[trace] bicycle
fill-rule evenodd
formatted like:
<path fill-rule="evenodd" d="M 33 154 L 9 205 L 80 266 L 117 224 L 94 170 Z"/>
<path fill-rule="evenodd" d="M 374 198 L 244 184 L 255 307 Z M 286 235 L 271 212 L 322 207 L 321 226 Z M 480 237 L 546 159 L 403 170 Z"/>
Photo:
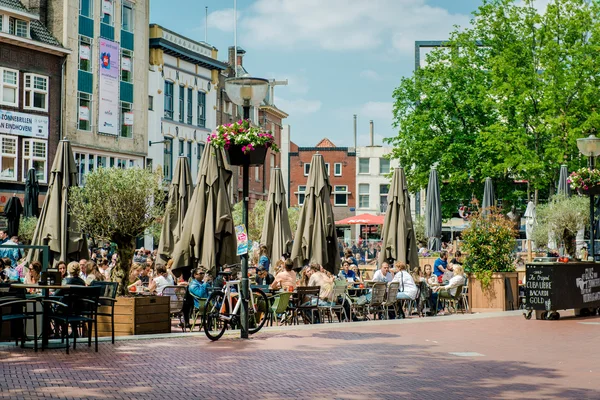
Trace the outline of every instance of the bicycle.
<path fill-rule="evenodd" d="M 233 328 L 240 325 L 240 318 L 241 302 L 237 294 L 241 294 L 240 285 L 240 280 L 226 281 L 224 288 L 219 291 L 213 291 L 207 300 L 205 305 L 203 325 L 206 336 L 212 341 L 216 341 L 222 336 L 229 325 Z M 251 288 L 248 304 L 248 333 L 251 334 L 257 333 L 264 325 L 267 319 L 269 310 L 269 303 L 267 297 L 263 291 L 257 288 Z M 233 286 L 237 288 L 236 292 L 232 291 Z"/>

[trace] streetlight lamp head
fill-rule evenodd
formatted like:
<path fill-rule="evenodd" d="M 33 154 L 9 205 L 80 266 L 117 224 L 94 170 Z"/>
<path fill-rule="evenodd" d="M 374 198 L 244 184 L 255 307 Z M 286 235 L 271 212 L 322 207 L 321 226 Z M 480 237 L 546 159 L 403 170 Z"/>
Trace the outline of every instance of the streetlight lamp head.
<path fill-rule="evenodd" d="M 247 74 L 242 77 L 238 77 L 226 79 L 225 84 L 226 93 L 234 104 L 242 106 L 253 106 L 258 107 L 267 95 L 269 84 L 268 79 L 249 77 Z"/>
<path fill-rule="evenodd" d="M 590 157 L 596 157 L 600 155 L 600 138 L 598 138 L 593 134 L 585 138 L 577 139 L 577 145 L 580 152 L 584 155 Z"/>

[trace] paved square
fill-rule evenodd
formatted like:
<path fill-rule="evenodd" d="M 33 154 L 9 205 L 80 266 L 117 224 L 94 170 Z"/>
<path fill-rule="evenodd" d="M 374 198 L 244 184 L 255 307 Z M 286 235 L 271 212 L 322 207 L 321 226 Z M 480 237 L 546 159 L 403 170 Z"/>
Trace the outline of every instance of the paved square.
<path fill-rule="evenodd" d="M 0 398 L 21 399 L 67 398 L 72 399 L 274 399 L 292 398 L 309 399 L 390 399 L 553 398 L 600 399 L 600 324 L 600 318 L 564 318 L 559 321 L 527 321 L 517 312 L 497 314 L 486 314 L 375 322 L 334 324 L 266 329 L 245 342 L 230 335 L 213 344 L 200 334 L 173 335 L 169 338 L 118 341 L 115 345 L 102 341 L 99 354 L 83 345 L 68 356 L 61 350 L 51 350 L 36 354 L 30 349 L 21 350 L 9 344 L 0 345 Z"/>

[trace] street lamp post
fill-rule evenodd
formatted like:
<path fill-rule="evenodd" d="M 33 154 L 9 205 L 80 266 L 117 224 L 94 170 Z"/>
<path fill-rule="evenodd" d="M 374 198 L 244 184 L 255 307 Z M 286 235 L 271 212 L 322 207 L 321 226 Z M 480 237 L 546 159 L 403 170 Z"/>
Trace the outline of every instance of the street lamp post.
<path fill-rule="evenodd" d="M 267 93 L 269 85 L 268 80 L 260 78 L 255 78 L 246 76 L 230 78 L 225 80 L 225 91 L 232 102 L 243 107 L 243 119 L 250 119 L 250 106 L 259 106 L 264 99 Z M 248 338 L 248 308 L 249 290 L 248 267 L 248 255 L 247 253 L 242 256 L 241 275 L 242 273 L 241 284 L 241 338 Z M 242 165 L 243 173 L 243 199 L 242 222 L 248 230 L 249 170 L 249 163 L 245 161 Z"/>
<path fill-rule="evenodd" d="M 600 156 L 600 138 L 598 138 L 593 134 L 585 138 L 577 139 L 577 145 L 580 153 L 588 157 L 588 165 L 590 169 L 594 169 L 595 165 L 595 157 Z M 594 194 L 590 191 L 589 198 L 590 196 L 590 253 L 594 262 L 595 262 L 595 253 L 594 214 Z"/>

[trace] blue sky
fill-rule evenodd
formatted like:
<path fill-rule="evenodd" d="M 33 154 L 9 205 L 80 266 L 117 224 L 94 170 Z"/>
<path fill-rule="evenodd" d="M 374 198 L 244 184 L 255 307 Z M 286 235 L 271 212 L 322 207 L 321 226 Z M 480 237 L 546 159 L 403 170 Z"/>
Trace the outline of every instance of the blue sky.
<path fill-rule="evenodd" d="M 410 76 L 414 67 L 414 40 L 444 40 L 454 25 L 466 26 L 481 0 L 238 0 L 238 45 L 246 50 L 244 65 L 251 75 L 264 78 L 289 79 L 289 85 L 275 87 L 275 105 L 291 115 L 284 122 L 291 125 L 292 141 L 301 146 L 312 146 L 326 136 L 338 146 L 353 146 L 353 113 L 358 115 L 358 145 L 368 145 L 369 120 L 374 120 L 376 144 L 381 144 L 382 138 L 394 136 L 394 129 L 391 125 L 392 93 L 399 83 L 402 76 Z M 219 49 L 219 59 L 227 60 L 227 47 L 233 45 L 233 0 L 152 0 L 150 22 L 157 23 L 192 39 L 204 41 L 205 27 L 205 7 L 208 6 L 208 42 Z"/>

